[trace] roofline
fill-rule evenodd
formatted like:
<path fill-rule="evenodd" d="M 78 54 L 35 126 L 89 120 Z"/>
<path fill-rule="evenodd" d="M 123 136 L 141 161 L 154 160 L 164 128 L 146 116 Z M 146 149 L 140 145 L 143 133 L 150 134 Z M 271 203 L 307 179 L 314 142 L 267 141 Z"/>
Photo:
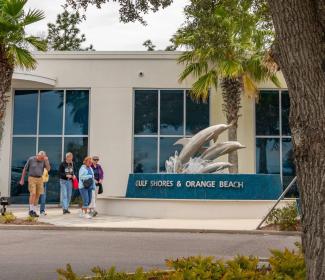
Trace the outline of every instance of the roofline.
<path fill-rule="evenodd" d="M 33 52 L 34 57 L 38 60 L 177 60 L 183 52 L 181 51 L 50 51 L 48 52 Z"/>

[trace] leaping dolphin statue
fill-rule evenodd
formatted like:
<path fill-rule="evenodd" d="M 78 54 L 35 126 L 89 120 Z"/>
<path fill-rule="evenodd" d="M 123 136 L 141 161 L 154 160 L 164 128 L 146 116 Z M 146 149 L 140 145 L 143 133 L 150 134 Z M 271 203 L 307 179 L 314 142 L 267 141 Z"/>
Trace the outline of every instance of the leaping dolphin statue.
<path fill-rule="evenodd" d="M 228 162 L 213 162 L 200 169 L 198 173 L 211 173 L 222 170 L 226 168 L 232 167 L 234 165 Z"/>
<path fill-rule="evenodd" d="M 205 160 L 213 160 L 225 154 L 227 154 L 239 149 L 245 148 L 246 147 L 236 141 L 229 141 L 221 143 L 216 143 L 212 145 L 202 153 L 200 157 Z"/>
<path fill-rule="evenodd" d="M 220 124 L 218 125 L 214 125 L 202 130 L 191 138 L 183 138 L 174 143 L 174 145 L 183 145 L 183 148 L 180 153 L 178 159 L 179 163 L 184 164 L 199 151 L 203 145 L 213 139 L 216 141 L 218 137 L 221 133 L 229 128 L 232 124 L 230 125 Z"/>

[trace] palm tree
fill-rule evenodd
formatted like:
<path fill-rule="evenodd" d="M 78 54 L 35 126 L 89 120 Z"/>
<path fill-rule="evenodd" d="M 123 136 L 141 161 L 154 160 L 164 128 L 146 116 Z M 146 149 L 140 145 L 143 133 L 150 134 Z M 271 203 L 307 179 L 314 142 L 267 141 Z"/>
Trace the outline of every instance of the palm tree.
<path fill-rule="evenodd" d="M 275 85 L 280 86 L 276 74 L 277 68 L 270 57 L 268 50 L 273 40 L 272 25 L 269 24 L 261 11 L 262 7 L 255 5 L 255 1 L 244 0 L 240 1 L 236 0 L 213 1 L 209 0 L 192 0 L 191 4 L 185 10 L 187 21 L 185 26 L 178 30 L 174 38 L 178 46 L 184 46 L 188 49 L 179 57 L 179 63 L 185 64 L 185 68 L 180 76 L 180 82 L 192 74 L 198 79 L 192 86 L 192 96 L 196 99 L 208 99 L 210 87 L 218 88 L 219 82 L 222 90 L 223 108 L 227 122 L 234 124 L 228 131 L 228 141 L 236 141 L 240 105 L 242 92 L 251 97 L 258 97 L 258 91 L 256 83 L 270 79 Z M 229 160 L 234 166 L 229 169 L 231 173 L 238 173 L 238 155 L 236 151 L 229 154 Z"/>
<path fill-rule="evenodd" d="M 42 11 L 36 9 L 25 12 L 24 7 L 28 0 L 0 0 L 0 144 L 2 138 L 4 126 L 4 118 L 8 96 L 6 95 L 10 88 L 12 77 L 15 67 L 18 67 L 22 69 L 34 69 L 36 66 L 36 61 L 29 50 L 34 49 L 45 51 L 46 49 L 46 42 L 34 36 L 29 36 L 26 34 L 25 27 L 43 19 L 44 15 Z"/>

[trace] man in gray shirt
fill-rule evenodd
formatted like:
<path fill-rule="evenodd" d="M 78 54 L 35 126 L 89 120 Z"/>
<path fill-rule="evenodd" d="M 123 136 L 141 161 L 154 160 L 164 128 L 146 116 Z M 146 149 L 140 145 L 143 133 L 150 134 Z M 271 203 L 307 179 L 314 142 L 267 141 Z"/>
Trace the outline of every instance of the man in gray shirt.
<path fill-rule="evenodd" d="M 50 172 L 50 166 L 48 158 L 44 151 L 40 151 L 36 156 L 33 156 L 28 159 L 23 170 L 20 182 L 20 185 L 23 186 L 24 184 L 24 179 L 27 172 L 28 172 L 28 189 L 30 193 L 29 202 L 29 215 L 33 217 L 37 217 L 39 216 L 36 212 L 37 207 L 40 195 L 44 193 L 44 185 L 42 177 L 45 169 Z"/>

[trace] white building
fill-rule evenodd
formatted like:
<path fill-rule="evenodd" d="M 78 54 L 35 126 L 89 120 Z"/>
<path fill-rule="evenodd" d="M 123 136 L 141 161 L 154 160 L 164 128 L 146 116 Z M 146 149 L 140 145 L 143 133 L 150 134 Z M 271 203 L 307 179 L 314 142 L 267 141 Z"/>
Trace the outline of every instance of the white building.
<path fill-rule="evenodd" d="M 15 72 L 6 113 L 5 128 L 0 157 L 0 194 L 11 196 L 14 202 L 20 203 L 27 202 L 27 186 L 23 188 L 21 193 L 17 192 L 17 185 L 25 160 L 39 150 L 44 150 L 48 153 L 52 165 L 51 180 L 49 185 L 48 196 L 50 202 L 57 202 L 59 198 L 59 188 L 56 170 L 66 151 L 72 151 L 75 155 L 78 164 L 85 155 L 98 155 L 105 172 L 104 197 L 124 197 L 126 190 L 128 175 L 133 172 L 154 172 L 163 171 L 164 162 L 175 150 L 174 142 L 181 137 L 188 136 L 209 125 L 225 122 L 222 106 L 221 94 L 212 90 L 208 104 L 193 102 L 187 95 L 193 81 L 179 83 L 178 78 L 183 67 L 176 62 L 180 52 L 53 52 L 34 54 L 38 62 L 37 70 L 30 72 Z M 238 130 L 238 140 L 248 148 L 239 151 L 239 173 L 277 173 L 281 175 L 285 184 L 294 174 L 291 156 L 291 140 L 288 124 L 289 101 L 285 83 L 281 75 L 282 90 L 269 83 L 259 85 L 262 94 L 257 105 L 254 100 L 243 97 Z M 223 133 L 222 139 L 226 140 L 227 133 Z"/>

